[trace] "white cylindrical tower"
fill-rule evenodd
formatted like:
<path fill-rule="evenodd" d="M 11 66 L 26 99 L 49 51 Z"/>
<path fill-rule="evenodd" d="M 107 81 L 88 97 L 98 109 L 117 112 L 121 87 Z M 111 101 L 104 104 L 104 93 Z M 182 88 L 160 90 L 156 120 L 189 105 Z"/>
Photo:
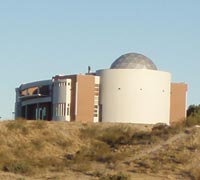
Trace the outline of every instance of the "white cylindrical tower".
<path fill-rule="evenodd" d="M 119 58 L 111 65 L 111 69 L 101 70 L 97 71 L 97 74 L 101 76 L 100 89 L 100 106 L 102 121 L 105 122 L 117 122 L 136 123 L 151 124 L 160 123 L 164 123 L 169 124 L 170 108 L 170 84 L 171 76 L 169 72 L 158 71 L 156 67 L 153 62 L 144 56 L 139 54 L 132 53 L 130 54 L 124 55 Z"/>
<path fill-rule="evenodd" d="M 71 94 L 71 79 L 55 79 L 53 83 L 53 120 L 64 121 L 70 121 L 70 112 Z"/>

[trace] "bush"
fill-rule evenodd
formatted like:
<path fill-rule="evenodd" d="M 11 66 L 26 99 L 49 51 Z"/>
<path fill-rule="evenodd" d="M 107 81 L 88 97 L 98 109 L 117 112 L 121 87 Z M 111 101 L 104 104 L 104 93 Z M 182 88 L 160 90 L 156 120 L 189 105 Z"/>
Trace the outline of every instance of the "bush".
<path fill-rule="evenodd" d="M 161 125 L 157 125 L 152 128 L 152 132 L 151 133 L 152 139 L 154 139 L 156 137 L 160 139 L 167 140 L 170 136 L 175 134 L 179 132 L 180 132 L 181 128 L 182 130 L 182 125 L 178 124 L 175 125 L 174 123 L 174 126 L 169 126 L 165 124 L 159 124 Z"/>
<path fill-rule="evenodd" d="M 132 144 L 136 145 L 141 144 L 150 144 L 152 141 L 151 137 L 151 133 L 149 132 L 137 132 L 133 134 L 132 139 Z"/>
<path fill-rule="evenodd" d="M 80 129 L 80 138 L 83 139 L 87 139 L 93 137 L 93 138 L 99 135 L 100 133 L 100 128 L 101 127 L 97 126 L 88 127 L 86 123 L 84 126 L 84 128 Z"/>
<path fill-rule="evenodd" d="M 13 120 L 7 121 L 7 126 L 6 124 L 7 128 L 10 124 L 10 126 L 14 125 L 12 126 L 18 128 L 19 126 L 19 128 L 24 125 L 27 124 L 27 120 L 21 119 L 17 119 L 19 120 Z"/>
<path fill-rule="evenodd" d="M 75 165 L 75 166 L 79 164 L 81 167 L 81 164 L 85 164 L 89 165 L 90 163 L 95 161 L 101 163 L 113 164 L 120 160 L 124 158 L 126 154 L 117 152 L 113 152 L 109 145 L 106 144 L 106 143 L 99 141 L 93 141 L 95 142 L 91 142 L 91 145 L 86 147 L 82 147 L 77 153 L 73 154 L 66 154 L 65 157 L 66 165 L 68 166 Z"/>
<path fill-rule="evenodd" d="M 91 161 L 97 161 L 102 162 L 102 163 L 115 161 L 115 159 L 108 145 L 102 142 L 93 142 L 90 147 L 85 147 L 81 148 L 77 154 L 75 155 L 73 159 L 75 163 L 79 162 L 80 163 Z"/>
<path fill-rule="evenodd" d="M 132 140 L 132 136 L 134 132 L 131 130 L 132 129 L 127 127 L 125 128 L 121 126 L 112 126 L 114 127 L 110 127 L 105 130 L 102 134 L 102 135 L 98 137 L 98 139 L 106 143 L 111 147 L 113 148 L 117 148 L 120 145 L 131 144 Z"/>
<path fill-rule="evenodd" d="M 39 129 L 45 129 L 43 128 L 47 127 L 47 125 L 48 121 L 41 120 L 38 120 L 34 121 L 34 128 Z"/>
<path fill-rule="evenodd" d="M 91 168 L 91 163 L 87 162 L 89 163 L 78 163 L 74 165 L 72 169 L 79 172 L 86 174 L 90 171 L 91 171 L 92 167 Z"/>
<path fill-rule="evenodd" d="M 200 105 L 190 105 L 187 110 L 187 117 L 188 117 L 192 115 L 196 112 L 200 110 Z"/>
<path fill-rule="evenodd" d="M 196 106 L 197 105 L 193 105 L 189 106 L 189 107 L 187 111 L 187 114 L 186 125 L 191 126 L 197 125 L 200 124 L 200 105 Z"/>
<path fill-rule="evenodd" d="M 28 128 L 26 122 L 26 120 L 14 120 L 16 121 L 11 121 L 6 124 L 6 127 L 9 128 L 7 129 L 11 131 L 15 130 L 19 130 L 24 134 L 28 134 Z"/>
<path fill-rule="evenodd" d="M 129 179 L 128 175 L 124 174 L 120 172 L 120 173 L 112 175 L 108 174 L 109 175 L 105 175 L 101 177 L 100 176 L 100 180 L 129 180 Z"/>
<path fill-rule="evenodd" d="M 32 172 L 32 168 L 30 164 L 29 165 L 28 161 L 11 161 L 6 163 L 5 163 L 2 169 L 2 170 L 6 172 L 10 172 L 20 174 L 28 174 Z"/>
<path fill-rule="evenodd" d="M 190 127 L 191 126 L 199 125 L 200 124 L 200 120 L 198 116 L 196 115 L 198 114 L 194 114 L 192 115 L 188 117 L 187 117 L 186 121 L 186 125 Z"/>
<path fill-rule="evenodd" d="M 58 172 L 63 171 L 64 167 L 65 167 L 65 163 L 64 163 L 63 159 L 56 157 L 43 157 L 43 158 L 36 160 L 34 160 L 35 166 L 36 164 L 38 169 L 39 167 L 40 171 L 46 169 L 47 169 L 53 172 Z"/>

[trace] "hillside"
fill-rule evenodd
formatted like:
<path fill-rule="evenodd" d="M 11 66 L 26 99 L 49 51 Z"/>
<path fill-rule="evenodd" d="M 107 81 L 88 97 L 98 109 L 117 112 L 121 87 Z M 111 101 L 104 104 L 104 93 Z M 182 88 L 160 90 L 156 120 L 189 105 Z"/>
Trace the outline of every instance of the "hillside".
<path fill-rule="evenodd" d="M 109 124 L 105 123 L 95 124 L 88 124 L 57 122 L 31 121 L 17 120 L 19 121 L 4 121 L 0 123 L 0 179 L 10 180 L 11 179 L 22 180 L 39 179 L 61 180 L 65 179 L 70 180 L 93 180 L 97 179 L 104 180 L 126 180 L 130 179 L 139 180 L 173 180 L 177 179 L 186 180 L 200 180 L 200 127 L 181 127 L 152 126 L 125 124 Z"/>

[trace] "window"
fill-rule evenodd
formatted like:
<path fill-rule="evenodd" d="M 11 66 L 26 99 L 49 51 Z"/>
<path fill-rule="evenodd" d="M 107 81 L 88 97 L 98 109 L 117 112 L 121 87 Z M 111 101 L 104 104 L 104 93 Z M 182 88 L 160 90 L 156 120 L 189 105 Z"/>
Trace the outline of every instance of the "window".
<path fill-rule="evenodd" d="M 50 95 L 50 89 L 48 85 L 46 86 L 41 86 L 39 89 L 39 93 L 43 95 L 48 95 L 46 96 Z"/>

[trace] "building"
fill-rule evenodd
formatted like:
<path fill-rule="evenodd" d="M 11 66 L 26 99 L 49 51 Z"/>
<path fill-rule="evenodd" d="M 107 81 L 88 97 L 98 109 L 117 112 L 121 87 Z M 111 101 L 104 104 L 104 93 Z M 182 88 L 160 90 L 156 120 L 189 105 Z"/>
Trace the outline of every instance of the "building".
<path fill-rule="evenodd" d="M 50 80 L 46 80 L 44 81 L 40 81 L 23 84 L 18 88 L 16 88 L 16 94 L 15 113 L 15 118 L 22 117 L 26 119 L 38 119 L 51 120 L 52 116 L 51 117 L 52 105 L 52 81 Z"/>
<path fill-rule="evenodd" d="M 99 76 L 91 75 L 87 74 L 89 75 L 78 75 L 60 76 L 56 76 L 52 78 L 53 85 L 52 92 L 52 108 L 53 106 L 52 115 L 52 119 L 60 121 L 61 120 L 71 121 L 92 122 L 98 122 L 99 116 L 98 106 L 99 104 L 99 84 L 100 80 Z"/>
<path fill-rule="evenodd" d="M 22 117 L 28 119 L 37 119 L 61 121 L 99 122 L 115 122 L 138 123 L 148 124 L 163 123 L 169 124 L 179 122 L 184 120 L 186 116 L 186 103 L 187 85 L 183 83 L 171 83 L 171 73 L 158 70 L 155 64 L 148 58 L 140 54 L 134 53 L 130 53 L 121 56 L 115 61 L 111 65 L 110 69 L 97 70 L 96 73 L 88 73 L 84 75 L 76 75 L 54 76 L 51 80 L 41 81 L 23 84 L 18 88 L 16 88 L 16 96 L 15 117 Z"/>
<path fill-rule="evenodd" d="M 22 117 L 26 119 L 33 120 L 44 120 L 67 121 L 95 122 L 98 122 L 99 116 L 98 106 L 99 102 L 99 76 L 91 75 L 70 75 L 68 76 L 55 76 L 50 80 L 33 82 L 31 83 L 23 84 L 18 88 L 16 88 L 16 97 L 15 114 L 15 118 Z"/>

